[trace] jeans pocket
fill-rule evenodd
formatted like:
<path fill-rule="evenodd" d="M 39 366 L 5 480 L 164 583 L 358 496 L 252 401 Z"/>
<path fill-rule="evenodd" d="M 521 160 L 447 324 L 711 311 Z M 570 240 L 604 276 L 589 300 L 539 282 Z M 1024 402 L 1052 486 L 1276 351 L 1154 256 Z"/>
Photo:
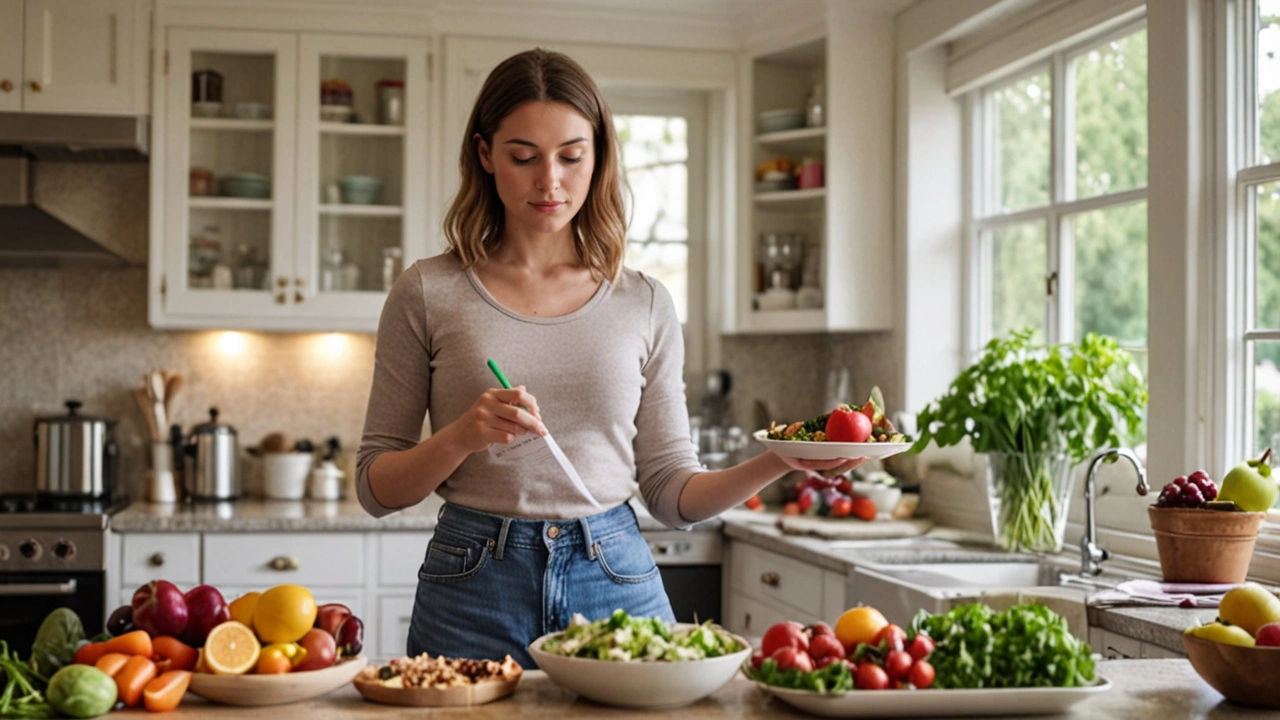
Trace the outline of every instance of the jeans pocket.
<path fill-rule="evenodd" d="M 489 543 L 485 540 L 459 537 L 450 535 L 446 537 L 434 537 L 429 543 L 424 561 L 419 571 L 420 580 L 436 582 L 458 581 L 472 577 L 483 568 L 489 558 Z"/>
<path fill-rule="evenodd" d="M 620 584 L 635 584 L 647 582 L 655 578 L 660 573 L 646 542 L 638 533 L 619 533 L 596 542 L 595 547 L 598 560 L 602 569 L 611 580 Z"/>

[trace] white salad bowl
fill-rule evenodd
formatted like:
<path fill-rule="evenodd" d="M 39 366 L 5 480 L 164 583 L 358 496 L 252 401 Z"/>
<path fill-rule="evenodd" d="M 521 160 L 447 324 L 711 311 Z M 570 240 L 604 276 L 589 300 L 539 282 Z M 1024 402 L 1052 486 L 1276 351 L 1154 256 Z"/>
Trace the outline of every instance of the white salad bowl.
<path fill-rule="evenodd" d="M 743 649 L 730 655 L 700 660 L 662 661 L 645 660 L 613 661 L 567 656 L 543 652 L 541 648 L 544 642 L 559 633 L 549 633 L 533 641 L 528 649 L 538 666 L 554 682 L 586 698 L 606 705 L 642 709 L 663 709 L 684 706 L 715 693 L 729 682 L 752 652 L 751 646 L 742 637 L 731 635 Z M 695 626 L 690 624 L 678 623 L 672 625 L 673 632 Z"/>

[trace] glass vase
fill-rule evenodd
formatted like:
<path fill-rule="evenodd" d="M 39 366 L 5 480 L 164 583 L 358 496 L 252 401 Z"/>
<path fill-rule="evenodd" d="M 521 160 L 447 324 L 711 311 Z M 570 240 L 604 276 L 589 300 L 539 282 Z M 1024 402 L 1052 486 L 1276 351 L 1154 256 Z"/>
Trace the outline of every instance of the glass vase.
<path fill-rule="evenodd" d="M 987 454 L 986 492 L 996 543 L 1010 551 L 1059 552 L 1062 547 L 1068 508 L 1074 477 L 1072 460 L 1064 454 L 1015 454 L 992 452 Z"/>

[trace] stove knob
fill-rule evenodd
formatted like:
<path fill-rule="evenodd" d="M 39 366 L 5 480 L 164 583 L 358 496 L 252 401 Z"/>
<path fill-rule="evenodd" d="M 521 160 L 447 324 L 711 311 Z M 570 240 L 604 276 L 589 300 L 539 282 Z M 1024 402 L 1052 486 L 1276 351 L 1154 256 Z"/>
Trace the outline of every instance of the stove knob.
<path fill-rule="evenodd" d="M 10 551 L 9 546 L 4 544 L 0 544 L 0 562 L 8 561 L 10 558 Z"/>
<path fill-rule="evenodd" d="M 55 556 L 63 560 L 68 561 L 72 559 L 76 553 L 76 548 L 73 543 L 64 539 L 60 539 L 54 544 L 53 551 Z"/>
<path fill-rule="evenodd" d="M 38 558 L 41 551 L 41 547 L 39 543 L 33 539 L 27 539 L 21 543 L 19 548 L 20 552 L 25 558 L 34 560 Z"/>

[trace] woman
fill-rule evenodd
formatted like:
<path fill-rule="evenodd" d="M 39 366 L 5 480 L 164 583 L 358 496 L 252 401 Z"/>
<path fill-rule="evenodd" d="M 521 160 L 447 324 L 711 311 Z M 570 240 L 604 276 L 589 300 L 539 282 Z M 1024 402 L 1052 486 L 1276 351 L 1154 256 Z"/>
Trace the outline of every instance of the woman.
<path fill-rule="evenodd" d="M 490 73 L 473 108 L 460 155 L 461 187 L 445 219 L 448 252 L 416 263 L 398 278 L 383 310 L 378 334 L 373 385 L 358 463 L 358 497 L 374 517 L 416 504 L 435 491 L 447 501 L 419 574 L 407 652 L 494 659 L 510 654 L 526 667 L 534 666 L 525 648 L 534 638 L 565 627 L 575 612 L 596 620 L 621 607 L 634 615 L 674 619 L 661 580 L 628 502 L 637 484 L 651 514 L 666 525 L 685 529 L 745 500 L 793 468 L 844 472 L 859 461 L 795 461 L 767 453 L 729 469 L 710 473 L 700 466 L 691 443 L 685 402 L 681 329 L 671 297 L 658 281 L 622 266 L 626 237 L 619 149 L 610 111 L 592 79 L 570 57 L 539 49 L 512 56 Z M 543 439 L 550 433 L 582 481 L 576 484 Z M 498 389 L 486 360 L 493 359 L 519 386 Z M 419 442 L 423 418 L 429 411 L 433 435 Z"/>

